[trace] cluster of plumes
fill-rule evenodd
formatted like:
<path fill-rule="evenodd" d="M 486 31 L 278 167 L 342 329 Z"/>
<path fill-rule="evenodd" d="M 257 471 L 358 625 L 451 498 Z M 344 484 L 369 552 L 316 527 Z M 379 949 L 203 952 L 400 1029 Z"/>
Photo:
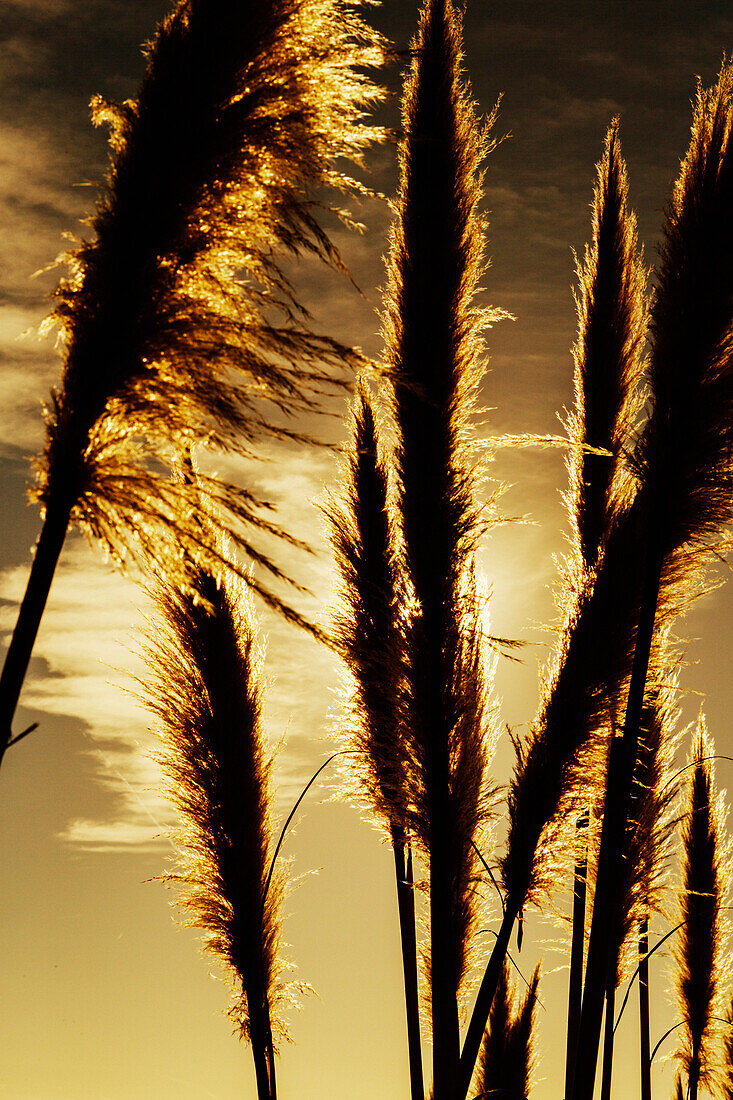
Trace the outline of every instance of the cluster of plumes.
<path fill-rule="evenodd" d="M 148 51 L 148 67 L 136 101 L 93 103 L 94 120 L 111 124 L 111 164 L 106 188 L 91 224 L 94 234 L 65 257 L 71 271 L 58 288 L 53 320 L 61 325 L 65 357 L 63 380 L 52 400 L 38 494 L 46 508 L 71 510 L 72 519 L 101 541 L 115 557 L 156 555 L 156 538 L 149 531 L 161 523 L 186 538 L 184 517 L 194 508 L 186 485 L 160 475 L 160 465 L 173 462 L 178 449 L 198 442 L 247 454 L 261 436 L 299 437 L 287 418 L 317 404 L 324 387 L 340 382 L 343 365 L 359 358 L 333 340 L 314 334 L 282 267 L 286 258 L 308 251 L 338 265 L 338 254 L 315 218 L 314 189 L 362 190 L 340 167 L 346 161 L 358 162 L 379 131 L 365 122 L 366 111 L 380 95 L 367 74 L 382 59 L 382 40 L 341 0 L 260 0 L 246 4 L 220 0 L 181 0 L 160 27 Z M 277 530 L 262 513 L 263 501 L 221 484 L 215 494 L 232 512 L 231 526 Z"/>
<path fill-rule="evenodd" d="M 681 1041 L 676 1055 L 690 1095 L 696 1097 L 698 1082 L 715 1096 L 725 1084 L 725 1065 L 720 1063 L 725 1031 L 723 986 L 727 963 L 726 942 L 729 925 L 726 915 L 731 875 L 730 843 L 725 832 L 726 807 L 722 796 L 714 791 L 714 747 L 701 716 L 690 758 L 691 770 L 682 828 L 683 858 L 679 921 L 684 922 L 675 938 L 674 951 L 677 972 L 676 998 L 681 1021 Z"/>
<path fill-rule="evenodd" d="M 676 683 L 670 670 L 668 681 L 649 686 L 645 699 L 639 736 L 638 754 L 630 800 L 621 870 L 615 898 L 611 936 L 613 945 L 609 983 L 611 988 L 616 989 L 626 973 L 634 968 L 638 960 L 639 928 L 654 913 L 666 915 L 665 899 L 674 835 L 678 814 L 678 788 L 674 778 L 674 759 L 679 737 L 674 730 L 679 716 L 675 703 Z"/>
<path fill-rule="evenodd" d="M 516 744 L 517 760 L 509 794 L 510 830 L 502 870 L 504 884 L 519 906 L 553 887 L 574 837 L 569 827 L 589 804 L 602 802 L 608 732 L 612 727 L 621 689 L 630 672 L 639 602 L 637 518 L 627 513 L 629 489 L 626 462 L 636 421 L 646 315 L 645 275 L 637 243 L 635 217 L 627 205 L 628 182 L 616 124 L 609 128 L 603 157 L 598 165 L 593 210 L 593 238 L 578 271 L 579 330 L 575 350 L 575 406 L 566 424 L 571 442 L 570 485 L 566 500 L 570 517 L 572 551 L 564 567 L 560 603 L 565 617 L 555 656 L 542 681 L 540 709 L 527 741 Z M 609 454 L 588 453 L 588 447 Z"/>
<path fill-rule="evenodd" d="M 490 148 L 488 129 L 480 130 L 461 72 L 461 23 L 449 0 L 429 0 L 423 10 L 403 100 L 404 138 L 400 153 L 401 180 L 395 207 L 383 321 L 392 412 L 396 430 L 396 490 L 402 522 L 406 571 L 417 608 L 409 623 L 410 755 L 413 762 L 409 827 L 431 863 L 432 925 L 436 919 L 436 893 L 449 890 L 454 958 L 449 959 L 458 985 L 465 974 L 478 868 L 471 841 L 479 839 L 489 811 L 486 768 L 491 748 L 486 677 L 482 659 L 482 619 L 473 574 L 473 559 L 479 538 L 486 525 L 467 433 L 482 372 L 482 329 L 501 314 L 478 307 L 475 297 L 484 268 L 484 221 L 478 210 L 482 192 L 482 162 Z"/>
<path fill-rule="evenodd" d="M 392 838 L 405 830 L 409 786 L 407 764 L 408 741 L 406 732 L 407 714 L 406 593 L 399 560 L 387 468 L 380 453 L 374 413 L 365 380 L 358 382 L 353 409 L 353 431 L 351 445 L 347 453 L 344 486 L 339 498 L 332 498 L 328 507 L 329 528 L 340 582 L 341 603 L 333 622 L 332 641 L 349 671 L 352 684 L 347 713 L 343 720 L 349 746 L 356 751 L 349 759 L 348 771 L 357 778 L 357 789 Z"/>
<path fill-rule="evenodd" d="M 282 980 L 280 908 L 285 884 L 279 870 L 271 871 L 271 754 L 262 731 L 260 657 L 257 651 L 252 614 L 241 580 L 219 578 L 188 560 L 189 583 L 184 590 L 162 581 L 152 594 L 159 614 L 146 655 L 153 674 L 147 689 L 147 704 L 158 720 L 163 738 L 162 764 L 169 780 L 170 794 L 185 823 L 178 840 L 180 871 L 171 877 L 184 885 L 183 905 L 190 915 L 190 922 L 205 932 L 205 944 L 230 975 L 235 995 L 231 1013 L 242 1036 L 263 1043 L 263 1028 L 271 1027 L 275 1038 L 286 1036 L 282 1012 L 296 987 Z"/>
<path fill-rule="evenodd" d="M 578 768 L 604 782 L 593 752 L 593 735 L 611 724 L 614 707 L 628 681 L 642 601 L 650 599 L 650 579 L 658 585 L 656 628 L 659 637 L 702 587 L 705 569 L 721 542 L 723 525 L 730 520 L 732 492 L 733 377 L 730 342 L 733 289 L 729 260 L 733 229 L 733 133 L 731 125 L 732 66 L 724 65 L 714 89 L 698 92 L 691 141 L 667 214 L 663 256 L 651 318 L 652 343 L 649 374 L 652 402 L 650 416 L 633 450 L 625 449 L 638 484 L 634 498 L 627 480 L 611 525 L 602 541 L 596 579 L 581 579 L 567 595 L 567 618 L 556 657 L 545 679 L 539 716 L 521 753 L 510 792 L 511 834 L 503 868 L 506 887 L 521 896 L 536 897 L 541 887 L 551 884 L 554 862 Z M 626 288 L 642 291 L 639 267 L 626 278 Z M 638 301 L 631 314 L 640 325 L 646 307 Z"/>
<path fill-rule="evenodd" d="M 523 1000 L 519 1001 L 509 977 L 509 964 L 505 960 L 491 1008 L 488 1027 L 484 1037 L 479 1065 L 472 1091 L 475 1100 L 494 1097 L 498 1100 L 527 1100 L 530 1094 L 535 1059 L 534 1029 L 539 980 L 539 967 L 534 971 Z"/>

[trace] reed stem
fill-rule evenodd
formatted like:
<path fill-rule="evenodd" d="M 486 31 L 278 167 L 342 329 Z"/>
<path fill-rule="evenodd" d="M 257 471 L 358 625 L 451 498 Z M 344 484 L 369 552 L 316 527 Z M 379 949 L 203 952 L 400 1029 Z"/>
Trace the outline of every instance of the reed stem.
<path fill-rule="evenodd" d="M 38 541 L 28 582 L 0 677 L 0 765 L 12 736 L 12 723 L 57 564 L 64 542 L 70 519 L 71 506 L 49 503 L 41 532 Z"/>
<path fill-rule="evenodd" d="M 614 739 L 609 759 L 608 776 L 595 894 L 587 960 L 572 1100 L 592 1100 L 599 1046 L 604 997 L 609 975 L 612 944 L 611 926 L 624 843 L 637 749 L 644 694 L 655 622 L 663 557 L 650 548 L 648 553 L 623 735 Z M 648 530 L 655 530 L 651 520 Z"/>
<path fill-rule="evenodd" d="M 565 1087 L 564 1096 L 569 1096 L 571 1088 L 576 1055 L 582 996 L 585 920 L 587 881 L 587 838 L 585 850 L 575 866 L 571 952 L 569 981 Z M 588 829 L 589 819 L 588 815 L 584 814 L 576 821 L 576 834 Z"/>
<path fill-rule="evenodd" d="M 700 1051 L 699 1046 L 694 1050 L 689 1072 L 687 1100 L 697 1100 L 698 1096 L 698 1089 L 700 1073 Z"/>
<path fill-rule="evenodd" d="M 457 1100 L 465 1100 L 469 1089 L 479 1051 L 488 1020 L 491 1007 L 508 948 L 512 930 L 520 909 L 520 904 L 514 898 L 507 898 L 503 919 L 477 995 L 460 1058 L 459 1088 L 457 1092 Z"/>
<path fill-rule="evenodd" d="M 614 1034 L 615 1000 L 615 989 L 611 980 L 606 991 L 606 1001 L 604 1035 L 603 1067 L 602 1072 L 601 1100 L 610 1100 L 611 1092 Z"/>
<path fill-rule="evenodd" d="M 411 845 L 395 832 L 393 840 L 402 954 L 411 1088 L 411 1100 L 424 1100 L 424 1088 L 420 1028 L 415 917 L 412 854 Z"/>
<path fill-rule="evenodd" d="M 433 793 L 430 838 L 430 931 L 431 946 L 430 962 L 433 1030 L 433 1060 L 434 1100 L 459 1100 L 457 1093 L 459 1076 L 460 1044 L 460 1031 L 457 1000 L 458 984 L 453 946 L 455 942 L 455 926 L 452 901 L 453 874 L 450 840 L 446 834 L 445 823 L 449 818 L 449 788 L 450 776 L 447 745 L 433 744 L 435 773 L 443 781 L 437 783 Z"/>
<path fill-rule="evenodd" d="M 258 1100 L 274 1100 L 274 1093 L 271 1089 L 270 1061 L 267 1038 L 267 1028 L 265 1018 L 265 1014 L 269 1017 L 269 1013 L 263 1013 L 259 1004 L 255 1010 L 255 1000 L 248 991 L 247 998 L 250 1009 L 250 1037 L 254 1064 L 255 1068 Z M 274 1082 L 274 1073 L 272 1078 Z"/>
<path fill-rule="evenodd" d="M 650 1018 L 649 979 L 648 938 L 648 918 L 645 918 L 640 926 L 639 941 L 639 1006 L 640 1028 L 640 1068 L 641 1100 L 651 1100 Z"/>

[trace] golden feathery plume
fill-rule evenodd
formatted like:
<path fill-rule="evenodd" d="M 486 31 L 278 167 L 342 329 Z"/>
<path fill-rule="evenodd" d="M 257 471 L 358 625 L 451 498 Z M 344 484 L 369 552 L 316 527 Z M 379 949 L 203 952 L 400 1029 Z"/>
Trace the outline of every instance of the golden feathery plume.
<path fill-rule="evenodd" d="M 476 1100 L 483 1098 L 528 1100 L 531 1089 L 531 1081 L 535 1058 L 534 1041 L 534 1030 L 539 980 L 539 966 L 535 969 L 522 1002 L 517 1004 L 516 990 L 509 981 L 508 964 L 505 960 L 491 1010 L 488 1027 L 484 1039 L 474 1095 Z"/>
<path fill-rule="evenodd" d="M 70 273 L 59 285 L 52 322 L 60 323 L 65 362 L 61 384 L 52 399 L 37 492 L 46 514 L 32 586 L 4 675 L 0 703 L 0 723 L 7 734 L 56 561 L 70 520 L 100 542 L 115 560 L 158 558 L 160 526 L 175 530 L 179 545 L 198 541 L 186 520 L 203 490 L 229 510 L 231 533 L 255 561 L 280 578 L 281 570 L 251 539 L 252 530 L 285 535 L 267 516 L 267 502 L 230 485 L 202 480 L 192 497 L 190 487 L 159 472 L 175 464 L 177 452 L 197 443 L 247 454 L 262 436 L 301 437 L 286 419 L 316 404 L 322 388 L 340 380 L 342 367 L 361 358 L 329 338 L 314 334 L 282 266 L 289 258 L 308 251 L 338 266 L 338 254 L 316 219 L 313 189 L 364 190 L 342 171 L 343 161 L 360 161 L 366 146 L 381 133 L 364 121 L 367 108 L 381 96 L 366 73 L 382 59 L 382 41 L 343 0 L 259 0 L 245 4 L 222 0 L 180 0 L 148 48 L 148 65 L 137 100 L 115 105 L 94 100 L 93 119 L 111 125 L 111 163 L 106 186 L 91 224 L 93 236 L 66 255 Z M 305 625 L 264 583 L 248 581 L 272 605 Z"/>
<path fill-rule="evenodd" d="M 715 749 L 701 715 L 690 758 L 693 767 L 682 831 L 684 852 L 680 901 L 680 920 L 683 924 L 673 946 L 676 965 L 676 997 L 682 1021 L 682 1039 L 676 1055 L 687 1081 L 689 1100 L 696 1100 L 700 1084 L 716 1095 L 724 1072 L 720 1063 L 721 1025 L 724 1012 L 723 985 L 727 957 L 725 953 L 727 926 L 724 913 L 730 882 L 730 844 L 725 835 L 726 808 L 722 796 L 715 794 L 713 757 Z"/>
<path fill-rule="evenodd" d="M 405 736 L 406 712 L 405 596 L 399 569 L 389 502 L 388 473 L 379 453 L 376 422 L 365 381 L 358 382 L 353 409 L 353 438 L 347 454 L 346 477 L 339 499 L 332 498 L 327 507 L 329 530 L 340 580 L 341 600 L 332 633 L 332 642 L 347 666 L 354 688 L 346 721 L 349 744 L 358 751 L 351 765 L 370 806 L 391 837 L 404 832 L 407 815 L 409 757 Z"/>
<path fill-rule="evenodd" d="M 171 796 L 184 822 L 179 839 L 179 871 L 169 877 L 185 886 L 182 904 L 190 916 L 190 923 L 205 932 L 205 948 L 218 959 L 231 979 L 235 997 L 230 1012 L 241 1036 L 252 1043 L 259 1100 L 268 1100 L 275 1095 L 274 1058 L 277 1042 L 287 1035 L 282 1013 L 296 987 L 283 982 L 281 952 L 281 905 L 285 881 L 279 868 L 272 870 L 271 789 L 272 758 L 262 727 L 261 658 L 256 648 L 254 620 L 242 580 L 222 578 L 188 561 L 190 583 L 184 591 L 161 580 L 152 592 L 159 614 L 146 653 L 152 673 L 145 701 L 159 722 L 164 745 L 160 760 L 168 777 Z"/>
<path fill-rule="evenodd" d="M 599 161 L 592 210 L 592 244 L 586 247 L 584 259 L 576 263 L 578 331 L 574 352 L 575 406 L 567 425 L 569 438 L 576 444 L 569 457 L 570 487 L 567 498 L 579 559 L 587 570 L 594 567 L 614 514 L 614 482 L 620 478 L 639 410 L 638 390 L 644 365 L 643 352 L 647 316 L 646 295 L 646 275 L 637 238 L 635 213 L 628 209 L 628 181 L 626 165 L 620 151 L 619 119 L 615 118 L 607 132 L 603 158 Z M 588 451 L 588 447 L 610 451 L 612 457 Z"/>
<path fill-rule="evenodd" d="M 449 0 L 427 0 L 422 12 L 403 100 L 404 138 L 400 155 L 401 177 L 392 236 L 384 317 L 387 372 L 393 387 L 393 412 L 397 430 L 396 465 L 406 564 L 417 607 L 410 629 L 411 723 L 415 773 L 411 829 L 430 865 L 430 962 L 435 1100 L 452 1098 L 456 1088 L 459 1046 L 457 994 L 465 973 L 475 906 L 474 880 L 479 874 L 473 844 L 487 815 L 485 772 L 489 749 L 485 735 L 486 687 L 482 663 L 481 628 L 474 607 L 471 574 L 473 555 L 484 524 L 466 432 L 482 370 L 482 329 L 499 314 L 478 308 L 474 299 L 484 267 L 484 222 L 479 213 L 483 159 L 489 149 L 488 128 L 479 129 L 461 70 L 461 21 Z"/>
<path fill-rule="evenodd" d="M 356 752 L 349 757 L 357 788 L 388 833 L 394 851 L 406 1002 L 412 1100 L 423 1100 L 424 1094 L 420 1032 L 415 915 L 410 838 L 407 830 L 410 763 L 406 729 L 408 719 L 406 693 L 407 684 L 405 594 L 397 557 L 396 542 L 390 510 L 388 472 L 380 456 L 374 414 L 365 380 L 359 380 L 353 408 L 353 436 L 347 459 L 346 480 L 339 499 L 332 498 L 326 510 L 341 586 L 341 606 L 334 623 L 332 642 L 346 664 L 353 686 L 346 723 L 349 746 Z"/>
<path fill-rule="evenodd" d="M 638 454 L 640 468 L 649 490 L 652 534 L 667 555 L 684 546 L 687 557 L 698 548 L 705 554 L 721 540 L 721 530 L 733 514 L 733 339 L 733 275 L 729 264 L 733 232 L 733 64 L 723 64 L 715 87 L 698 91 L 694 109 L 691 138 L 667 212 L 657 291 L 652 313 L 653 349 L 649 371 L 653 408 Z"/>

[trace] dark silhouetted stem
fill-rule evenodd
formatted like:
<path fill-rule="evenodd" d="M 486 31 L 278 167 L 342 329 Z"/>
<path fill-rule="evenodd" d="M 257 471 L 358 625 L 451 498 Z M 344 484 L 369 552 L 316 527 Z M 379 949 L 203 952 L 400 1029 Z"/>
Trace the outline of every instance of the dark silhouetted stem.
<path fill-rule="evenodd" d="M 266 1037 L 266 1027 L 261 1005 L 256 1005 L 256 1000 L 248 993 L 247 1000 L 250 1013 L 250 1037 L 256 1076 L 258 1100 L 273 1100 L 270 1085 L 270 1071 L 268 1055 L 268 1045 Z"/>
<path fill-rule="evenodd" d="M 432 806 L 430 838 L 430 898 L 431 978 L 433 1037 L 434 1100 L 458 1100 L 460 1037 L 457 997 L 457 979 L 453 946 L 455 938 L 452 908 L 452 871 L 448 839 L 444 825 L 448 819 L 449 781 L 448 753 L 446 745 L 435 745 L 435 757 L 441 757 L 442 767 L 436 768 L 443 781 L 436 784 Z"/>
<path fill-rule="evenodd" d="M 38 542 L 26 590 L 0 678 L 0 764 L 12 737 L 12 723 L 56 567 L 64 542 L 70 519 L 70 507 L 55 507 L 49 505 Z"/>
<path fill-rule="evenodd" d="M 690 1067 L 688 1087 L 688 1100 L 697 1100 L 698 1094 L 699 1072 L 699 1050 L 697 1050 L 693 1056 L 692 1063 Z"/>
<path fill-rule="evenodd" d="M 649 977 L 648 944 L 648 921 L 646 917 L 641 924 L 639 936 L 639 1003 L 640 1025 L 640 1070 L 641 1100 L 651 1100 L 650 1022 Z"/>
<path fill-rule="evenodd" d="M 460 1086 L 457 1093 L 457 1100 L 464 1100 L 468 1092 L 483 1036 L 486 1028 L 493 1000 L 507 951 L 512 930 L 520 909 L 519 903 L 508 897 L 501 926 L 480 986 L 461 1053 L 460 1064 Z"/>
<path fill-rule="evenodd" d="M 603 1064 L 602 1075 L 601 1100 L 610 1100 L 611 1092 L 614 1034 L 615 996 L 615 989 L 609 985 L 606 994 Z"/>
<path fill-rule="evenodd" d="M 266 1000 L 264 1009 L 265 1023 L 265 1036 L 270 1100 L 277 1100 L 276 1076 L 275 1067 L 275 1056 L 270 1014 L 269 1005 Z"/>
<path fill-rule="evenodd" d="M 569 1097 L 574 1069 L 581 1008 L 586 900 L 587 874 L 587 838 L 586 851 L 575 865 L 574 882 L 574 894 L 568 1004 L 565 1090 L 564 1095 Z M 589 819 L 587 814 L 577 819 L 576 833 L 588 828 Z"/>
<path fill-rule="evenodd" d="M 614 739 L 609 760 L 608 777 L 597 877 L 587 961 L 572 1100 L 592 1100 L 598 1054 L 604 998 L 610 966 L 612 942 L 611 926 L 624 841 L 638 743 L 639 729 L 657 605 L 662 564 L 662 555 L 650 551 L 643 591 L 623 736 Z"/>
<path fill-rule="evenodd" d="M 404 980 L 411 1090 L 411 1100 L 424 1100 L 424 1090 L 420 1030 L 415 917 L 412 857 L 411 846 L 398 836 L 394 836 L 393 841 Z"/>

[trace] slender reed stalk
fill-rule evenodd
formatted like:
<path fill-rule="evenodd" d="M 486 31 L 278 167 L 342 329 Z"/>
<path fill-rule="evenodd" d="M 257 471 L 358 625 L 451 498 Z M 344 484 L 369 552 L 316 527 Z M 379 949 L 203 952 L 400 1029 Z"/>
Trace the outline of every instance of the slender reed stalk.
<path fill-rule="evenodd" d="M 729 844 L 724 838 L 726 809 L 720 797 L 715 795 L 712 757 L 714 750 L 701 716 L 690 759 L 695 764 L 690 781 L 686 815 L 683 819 L 683 850 L 682 891 L 680 897 L 680 920 L 684 922 L 675 941 L 674 954 L 677 965 L 676 994 L 682 1023 L 680 1044 L 677 1053 L 690 1100 L 697 1100 L 700 1085 L 715 1094 L 721 1075 L 717 1046 L 720 1038 L 718 1020 L 724 1014 L 721 1007 L 723 974 L 726 963 L 725 946 L 726 931 L 723 911 L 730 880 Z"/>
<path fill-rule="evenodd" d="M 192 924 L 205 931 L 205 946 L 220 962 L 232 980 L 234 998 L 230 1011 L 241 1037 L 252 1043 L 259 1100 L 275 1100 L 274 1044 L 286 1034 L 281 1012 L 291 991 L 282 979 L 280 907 L 285 883 L 280 870 L 270 871 L 273 838 L 270 825 L 272 761 L 262 731 L 260 677 L 253 622 L 241 581 L 226 581 L 189 562 L 190 587 L 184 592 L 162 581 L 153 593 L 161 619 L 149 644 L 148 658 L 153 674 L 148 690 L 148 705 L 160 723 L 164 744 L 161 760 L 169 778 L 171 795 L 184 821 L 179 843 L 179 872 L 169 877 L 185 886 L 183 903 Z"/>
<path fill-rule="evenodd" d="M 648 931 L 648 918 L 644 917 L 640 926 L 638 947 L 639 957 L 639 1007 L 640 1029 L 640 1094 L 641 1100 L 651 1100 L 651 1055 L 649 977 L 649 969 L 648 952 L 649 948 Z"/>
<path fill-rule="evenodd" d="M 615 1004 L 616 987 L 609 982 L 606 989 L 605 998 L 605 1007 L 603 1053 L 601 1091 L 600 1095 L 601 1100 L 610 1100 L 611 1092 L 614 1034 Z"/>
<path fill-rule="evenodd" d="M 588 863 L 588 836 L 589 816 L 587 812 L 576 820 L 576 836 L 578 844 L 583 846 L 577 853 L 574 874 L 571 951 L 568 996 L 565 1082 L 565 1097 L 569 1094 L 576 1054 L 577 1034 L 580 1016 L 582 992 L 582 971 L 585 940 L 585 917 Z"/>
<path fill-rule="evenodd" d="M 332 500 L 328 512 L 330 534 L 341 581 L 341 610 L 335 621 L 333 641 L 354 681 L 347 723 L 349 744 L 359 752 L 350 756 L 361 792 L 389 834 L 394 853 L 406 1004 L 412 1100 L 423 1100 L 424 1094 L 420 1032 L 414 894 L 412 878 L 412 854 L 406 827 L 410 761 L 405 737 L 407 677 L 404 598 L 391 520 L 387 470 L 380 457 L 374 415 L 365 382 L 358 383 L 353 412 L 353 435 L 348 457 L 345 485 L 340 501 Z"/>
<path fill-rule="evenodd" d="M 484 269 L 483 220 L 478 212 L 482 182 L 481 162 L 488 149 L 487 131 L 479 130 L 461 71 L 461 21 L 449 0 L 427 0 L 422 13 L 403 101 L 404 139 L 400 153 L 401 177 L 389 264 L 384 320 L 387 370 L 393 386 L 393 410 L 397 431 L 396 467 L 407 571 L 417 603 L 409 634 L 412 759 L 415 767 L 411 797 L 411 831 L 430 868 L 430 976 L 435 1100 L 454 1100 L 458 1086 L 459 1042 L 458 992 L 465 974 L 477 900 L 473 884 L 480 874 L 474 845 L 487 812 L 485 773 L 489 749 L 486 730 L 482 633 L 472 578 L 474 552 L 484 524 L 466 438 L 467 424 L 482 371 L 480 329 L 498 314 L 477 308 L 473 300 Z"/>
<path fill-rule="evenodd" d="M 733 377 L 730 338 L 732 317 L 733 279 L 727 259 L 733 238 L 733 144 L 731 100 L 733 68 L 724 64 L 715 88 L 698 92 L 690 144 L 668 208 L 658 290 L 652 313 L 653 349 L 649 368 L 654 407 L 635 457 L 643 482 L 639 495 L 640 535 L 644 551 L 643 576 L 634 660 L 622 740 L 614 771 L 609 770 L 596 895 L 588 954 L 574 1100 L 590 1100 L 593 1089 L 603 998 L 610 965 L 609 910 L 621 871 L 618 856 L 627 819 L 647 671 L 661 589 L 677 580 L 689 587 L 717 549 L 723 528 L 733 513 Z"/>
<path fill-rule="evenodd" d="M 495 1097 L 499 1100 L 528 1100 L 531 1089 L 531 1080 L 534 1058 L 534 1029 L 539 979 L 539 967 L 534 971 L 522 1004 L 517 1004 L 516 991 L 509 982 L 508 965 L 504 962 L 483 1042 L 477 1082 L 476 1097 Z"/>
<path fill-rule="evenodd" d="M 258 530 L 289 537 L 267 518 L 267 502 L 225 483 L 202 477 L 193 497 L 185 484 L 158 472 L 194 442 L 250 455 L 257 439 L 268 436 L 299 437 L 286 418 L 316 405 L 325 386 L 339 383 L 344 366 L 358 358 L 333 340 L 315 335 L 282 267 L 284 259 L 308 251 L 338 266 L 338 255 L 316 219 L 309 188 L 361 189 L 336 166 L 342 159 L 357 161 L 378 130 L 362 123 L 366 108 L 380 95 L 365 72 L 381 59 L 381 41 L 342 0 L 258 0 L 244 5 L 222 0 L 181 0 L 160 27 L 148 51 L 148 66 L 137 100 L 115 105 L 94 99 L 93 121 L 111 125 L 110 173 L 92 222 L 93 236 L 65 256 L 70 274 L 59 284 L 52 321 L 61 326 L 64 363 L 62 380 L 51 401 L 36 494 L 46 514 L 28 589 L 0 683 L 0 753 L 4 748 L 56 563 L 69 522 L 82 528 L 118 561 L 158 558 L 161 526 L 175 531 L 175 543 L 192 546 L 200 536 L 185 523 L 202 491 L 228 510 L 230 531 L 255 562 L 282 580 L 282 571 L 251 539 Z M 303 625 L 302 618 L 254 576 L 248 582 L 266 601 Z"/>

